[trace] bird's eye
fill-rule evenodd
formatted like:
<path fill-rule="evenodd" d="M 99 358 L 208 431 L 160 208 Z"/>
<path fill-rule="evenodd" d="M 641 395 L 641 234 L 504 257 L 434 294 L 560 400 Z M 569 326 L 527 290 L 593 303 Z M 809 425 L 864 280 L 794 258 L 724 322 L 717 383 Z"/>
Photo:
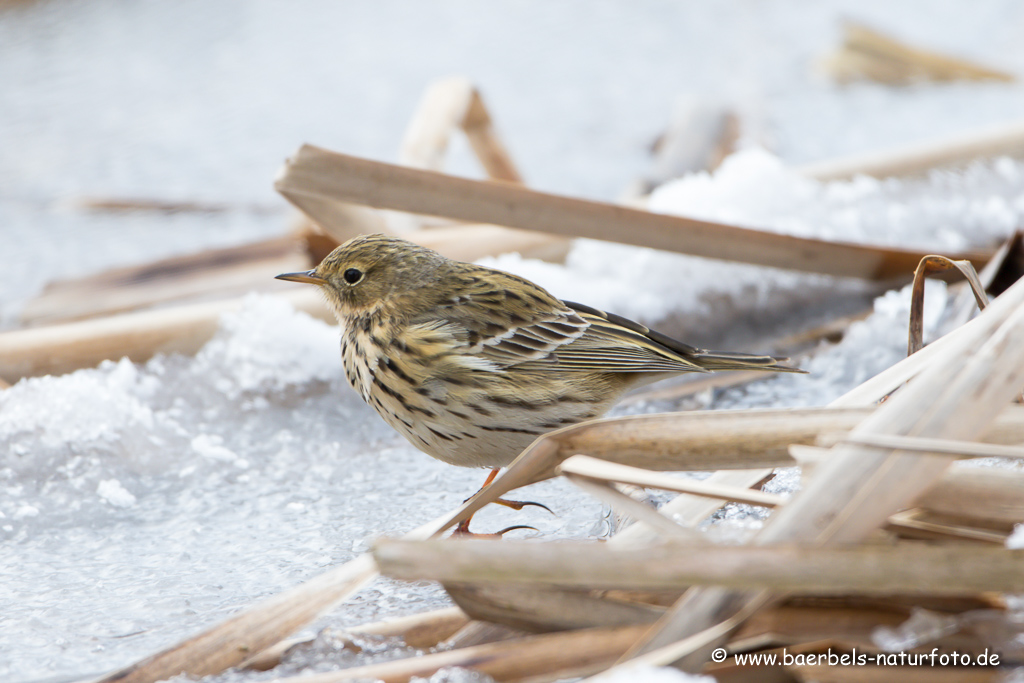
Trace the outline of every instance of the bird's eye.
<path fill-rule="evenodd" d="M 349 268 L 343 273 L 343 277 L 345 281 L 349 284 L 353 285 L 360 281 L 363 276 L 363 272 L 358 269 L 354 268 Z"/>

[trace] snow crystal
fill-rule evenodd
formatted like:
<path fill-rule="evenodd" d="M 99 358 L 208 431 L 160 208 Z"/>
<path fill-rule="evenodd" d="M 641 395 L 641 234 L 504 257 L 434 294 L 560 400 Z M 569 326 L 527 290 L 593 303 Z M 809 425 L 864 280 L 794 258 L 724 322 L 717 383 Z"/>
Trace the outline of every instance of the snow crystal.
<path fill-rule="evenodd" d="M 133 506 L 136 502 L 136 497 L 121 485 L 117 479 L 100 480 L 97 489 L 97 494 L 107 502 L 116 507 L 124 508 Z"/>
<path fill-rule="evenodd" d="M 469 669 L 458 667 L 447 667 L 439 670 L 428 678 L 418 677 L 412 677 L 409 683 L 494 683 L 494 679 L 488 675 Z"/>
<path fill-rule="evenodd" d="M 912 649 L 955 633 L 960 629 L 958 616 L 943 614 L 915 607 L 907 620 L 895 628 L 885 627 L 878 627 L 873 630 L 871 637 L 874 644 L 886 652 L 898 652 Z"/>
<path fill-rule="evenodd" d="M 239 311 L 226 314 L 223 318 L 218 335 L 203 347 L 192 367 L 193 375 L 200 376 L 228 398 L 235 399 L 246 394 L 280 391 L 310 381 L 329 381 L 339 374 L 339 350 L 337 337 L 332 326 L 306 315 L 296 316 L 293 308 L 282 298 L 249 294 Z"/>

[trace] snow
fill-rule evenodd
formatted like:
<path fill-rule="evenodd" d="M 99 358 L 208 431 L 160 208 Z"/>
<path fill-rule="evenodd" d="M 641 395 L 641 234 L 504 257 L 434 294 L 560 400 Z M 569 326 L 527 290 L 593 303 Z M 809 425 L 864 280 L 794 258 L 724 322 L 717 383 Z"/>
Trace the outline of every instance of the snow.
<path fill-rule="evenodd" d="M 1024 549 L 1024 524 L 1017 524 L 1014 528 L 1013 532 L 1006 540 L 1005 544 L 1008 549 Z"/>
<path fill-rule="evenodd" d="M 952 21 L 931 3 L 651 3 L 642 7 L 571 2 L 474 4 L 448 0 L 432 6 L 316 3 L 303 10 L 263 2 L 183 7 L 112 2 L 38 3 L 0 14 L 0 136 L 0 212 L 9 264 L 0 275 L 0 324 L 10 325 L 18 308 L 47 281 L 194 250 L 283 234 L 288 218 L 269 186 L 280 161 L 303 142 L 390 160 L 424 84 L 449 73 L 467 73 L 479 82 L 505 140 L 534 188 L 610 199 L 646 167 L 645 145 L 664 127 L 675 96 L 697 92 L 736 102 L 753 126 L 749 144 L 713 174 L 693 174 L 661 187 L 650 201 L 654 210 L 801 235 L 952 251 L 994 243 L 1024 221 L 1024 164 L 1005 158 L 912 180 L 816 182 L 791 170 L 798 163 L 947 135 L 1024 115 L 1024 89 L 1017 85 L 967 84 L 890 89 L 864 84 L 839 89 L 808 73 L 811 60 L 835 42 L 839 16 L 853 14 L 914 39 L 1012 69 L 1024 69 L 1024 52 L 1013 28 L 1023 12 L 1013 3 L 990 0 Z M 272 297 L 251 295 L 194 358 L 163 354 L 142 365 L 120 360 L 61 376 L 26 379 L 0 393 L 0 679 L 15 683 L 87 676 L 127 664 L 363 552 L 382 534 L 398 535 L 455 507 L 482 483 L 484 472 L 446 466 L 416 451 L 384 424 L 345 384 L 338 353 L 338 331 Z M 787 330 L 871 297 L 859 283 L 580 240 L 562 266 L 506 255 L 483 262 L 529 277 L 558 295 L 626 315 L 693 343 L 725 347 Z M 909 298 L 906 288 L 876 297 L 872 314 L 802 363 L 810 375 L 783 375 L 701 398 L 713 408 L 823 405 L 905 356 Z M 381 580 L 309 628 L 318 638 L 277 672 L 319 671 L 408 653 L 391 642 L 361 641 L 362 654 L 345 649 L 344 627 L 449 604 L 437 587 Z M 545 537 L 587 538 L 609 533 L 603 506 L 557 479 L 532 487 L 519 497 L 549 504 L 557 514 L 484 509 L 473 523 L 483 531 L 527 522 Z M 216 214 L 95 214 L 74 208 L 81 195 L 196 199 L 233 204 L 234 209 Z M 715 519 L 722 538 L 759 526 L 764 510 L 732 505 Z M 937 335 L 949 294 L 943 284 L 928 285 L 925 331 Z M 476 175 L 465 142 L 455 139 L 453 169 Z M 784 494 L 799 487 L 799 471 L 783 470 L 769 489 Z M 678 404 L 651 401 L 617 409 L 617 414 L 678 408 Z M 430 681 L 474 682 L 476 673 L 444 671 Z M 645 671 L 643 680 L 689 680 L 674 670 Z M 261 680 L 256 673 L 232 672 L 223 681 Z"/>

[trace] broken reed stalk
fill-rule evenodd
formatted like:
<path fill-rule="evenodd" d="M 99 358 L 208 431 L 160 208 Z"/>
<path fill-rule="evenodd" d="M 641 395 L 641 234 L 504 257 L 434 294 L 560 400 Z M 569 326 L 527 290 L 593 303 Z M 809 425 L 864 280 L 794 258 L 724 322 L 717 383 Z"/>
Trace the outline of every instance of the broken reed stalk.
<path fill-rule="evenodd" d="M 988 303 L 988 297 L 976 271 L 969 261 L 954 261 L 944 256 L 928 255 L 922 259 L 915 270 L 911 290 L 911 301 L 909 321 L 908 357 L 923 348 L 923 327 L 925 280 L 930 274 L 956 269 L 964 276 L 975 296 L 978 307 L 983 310 Z"/>
<path fill-rule="evenodd" d="M 274 187 L 292 201 L 310 197 L 323 201 L 364 204 L 378 208 L 433 215 L 472 222 L 482 222 L 573 237 L 587 237 L 740 262 L 835 275 L 884 280 L 906 278 L 924 254 L 912 251 L 810 239 L 655 213 L 538 192 L 508 184 L 482 182 L 343 155 L 304 144 L 280 172 Z M 991 254 L 979 253 L 957 257 L 984 262 Z"/>
<path fill-rule="evenodd" d="M 442 170 L 451 133 L 459 128 L 465 132 L 475 154 L 491 178 L 521 184 L 523 180 L 510 155 L 495 131 L 490 115 L 478 90 L 468 78 L 452 77 L 435 81 L 428 86 L 405 132 L 398 161 L 407 166 L 437 170 Z"/>
<path fill-rule="evenodd" d="M 497 544 L 472 539 L 464 541 L 433 540 L 419 542 L 380 540 L 372 552 L 382 574 L 404 580 L 435 580 L 445 582 L 502 582 L 593 589 L 683 589 L 694 584 L 744 588 L 768 588 L 776 592 L 822 595 L 870 594 L 943 595 L 971 595 L 990 591 L 1010 593 L 1024 592 L 1024 551 L 964 545 L 935 545 L 861 546 L 834 548 L 787 545 L 759 546 L 727 546 L 671 540 L 647 547 L 641 552 L 618 550 L 607 545 L 578 542 L 508 542 Z"/>
<path fill-rule="evenodd" d="M 958 519 L 950 519 L 930 514 L 927 510 L 911 509 L 898 512 L 889 517 L 885 528 L 903 538 L 929 541 L 942 540 L 967 541 L 975 543 L 993 544 L 1003 548 L 1009 534 L 1009 530 L 1001 531 L 979 528 Z"/>
<path fill-rule="evenodd" d="M 890 36 L 863 25 L 848 21 L 844 28 L 844 39 L 842 47 L 826 61 L 825 65 L 835 79 L 842 82 L 863 78 L 868 78 L 892 85 L 906 85 L 917 81 L 990 80 L 1010 82 L 1016 80 L 1012 74 L 969 61 L 965 59 L 909 45 Z"/>
<path fill-rule="evenodd" d="M 950 334 L 943 353 L 911 383 L 879 407 L 854 430 L 855 434 L 875 433 L 962 439 L 976 438 L 1024 385 L 1024 281 L 1019 281 L 997 299 L 973 322 Z M 951 460 L 947 457 L 910 454 L 839 444 L 835 455 L 818 465 L 811 483 L 772 516 L 755 540 L 756 545 L 795 543 L 831 545 L 857 542 L 882 525 L 891 513 L 909 506 L 940 478 Z M 690 589 L 632 655 L 650 652 L 713 627 L 744 608 L 766 604 L 771 599 L 768 593 L 717 588 Z M 699 670 L 706 659 L 706 651 L 693 651 L 686 655 L 686 661 L 669 660 L 691 670 Z"/>

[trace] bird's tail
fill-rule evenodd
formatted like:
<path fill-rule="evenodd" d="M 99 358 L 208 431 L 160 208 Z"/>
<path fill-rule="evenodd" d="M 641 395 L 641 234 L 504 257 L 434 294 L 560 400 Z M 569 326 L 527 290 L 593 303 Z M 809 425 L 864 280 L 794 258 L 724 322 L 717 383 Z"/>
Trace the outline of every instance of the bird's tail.
<path fill-rule="evenodd" d="M 806 373 L 807 371 L 781 363 L 789 362 L 790 358 L 729 352 L 707 351 L 702 350 L 694 356 L 692 360 L 702 367 L 711 370 L 748 370 L 778 372 Z"/>

